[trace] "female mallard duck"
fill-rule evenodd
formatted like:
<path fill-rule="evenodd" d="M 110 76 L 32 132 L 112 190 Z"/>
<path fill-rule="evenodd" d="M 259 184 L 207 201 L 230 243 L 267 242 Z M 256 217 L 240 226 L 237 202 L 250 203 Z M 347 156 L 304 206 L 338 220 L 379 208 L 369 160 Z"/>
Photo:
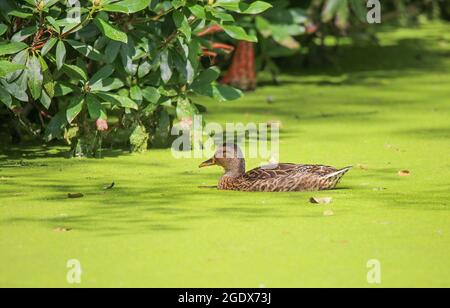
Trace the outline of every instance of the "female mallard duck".
<path fill-rule="evenodd" d="M 342 178 L 352 167 L 348 167 L 340 170 L 328 166 L 314 165 L 280 164 L 258 168 L 245 173 L 245 162 L 241 150 L 237 145 L 224 145 L 219 147 L 214 157 L 209 160 L 202 163 L 199 168 L 216 165 L 225 168 L 225 173 L 221 178 L 218 185 L 218 190 L 229 190 L 253 192 L 281 192 L 304 191 L 313 191 L 334 189 Z"/>

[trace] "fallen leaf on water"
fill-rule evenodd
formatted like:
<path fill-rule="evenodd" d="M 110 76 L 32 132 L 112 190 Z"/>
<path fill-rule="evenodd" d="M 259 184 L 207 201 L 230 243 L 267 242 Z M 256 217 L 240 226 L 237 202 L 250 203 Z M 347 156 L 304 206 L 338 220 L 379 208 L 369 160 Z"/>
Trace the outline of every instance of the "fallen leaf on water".
<path fill-rule="evenodd" d="M 381 187 L 377 187 L 372 189 L 374 190 L 372 191 L 382 191 L 387 189 L 388 188 Z"/>
<path fill-rule="evenodd" d="M 368 169 L 368 166 L 365 164 L 358 164 L 357 166 L 359 169 L 366 170 Z"/>
<path fill-rule="evenodd" d="M 387 149 L 391 149 L 396 151 L 400 151 L 401 150 L 397 147 L 391 144 L 385 144 L 385 148 Z"/>
<path fill-rule="evenodd" d="M 267 128 L 272 128 L 281 129 L 282 127 L 282 122 L 278 120 L 271 120 L 267 122 L 266 121 Z"/>
<path fill-rule="evenodd" d="M 71 228 L 59 227 L 56 228 L 52 231 L 57 232 L 68 232 L 72 230 Z"/>
<path fill-rule="evenodd" d="M 68 196 L 69 199 L 73 199 L 82 198 L 85 196 L 81 193 L 69 193 Z"/>
<path fill-rule="evenodd" d="M 114 188 L 115 186 L 115 182 L 113 182 L 109 185 L 104 187 L 104 190 L 110 190 Z"/>
<path fill-rule="evenodd" d="M 331 210 L 326 210 L 325 212 L 324 210 L 323 216 L 328 217 L 334 216 L 336 214 Z"/>
<path fill-rule="evenodd" d="M 331 203 L 333 199 L 330 197 L 312 197 L 311 199 L 310 197 L 310 202 L 314 204 L 329 204 Z"/>
<path fill-rule="evenodd" d="M 399 171 L 398 174 L 398 175 L 402 177 L 406 177 L 411 175 L 411 172 L 408 170 L 401 170 L 403 171 Z"/>

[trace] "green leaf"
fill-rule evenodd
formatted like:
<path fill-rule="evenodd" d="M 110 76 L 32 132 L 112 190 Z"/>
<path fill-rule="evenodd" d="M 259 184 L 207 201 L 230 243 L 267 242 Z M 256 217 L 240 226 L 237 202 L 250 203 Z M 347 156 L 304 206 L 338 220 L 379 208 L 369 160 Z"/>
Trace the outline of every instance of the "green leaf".
<path fill-rule="evenodd" d="M 160 60 L 161 62 L 160 66 L 161 72 L 161 77 L 164 82 L 164 83 L 168 83 L 170 80 L 173 74 L 172 68 L 170 62 L 169 55 L 169 51 L 170 50 L 166 49 L 162 51 Z"/>
<path fill-rule="evenodd" d="M 62 82 L 59 82 L 55 84 L 55 92 L 54 97 L 63 97 L 73 92 L 74 91 L 73 86 L 73 85 L 61 83 Z"/>
<path fill-rule="evenodd" d="M 134 76 L 137 72 L 138 69 L 138 65 L 133 62 L 134 59 L 136 55 L 136 47 L 134 43 L 133 39 L 129 38 L 128 44 L 121 44 L 120 55 L 121 53 L 121 60 L 124 67 L 125 72 L 130 75 Z"/>
<path fill-rule="evenodd" d="M 68 125 L 66 113 L 63 109 L 60 112 L 55 115 L 47 126 L 44 138 L 48 142 L 54 139 L 58 138 L 62 138 L 64 128 Z"/>
<path fill-rule="evenodd" d="M 160 100 L 161 96 L 159 92 L 156 88 L 152 87 L 147 87 L 142 90 L 142 94 L 145 100 L 151 103 L 156 104 Z"/>
<path fill-rule="evenodd" d="M 195 83 L 191 85 L 191 90 L 197 94 L 204 96 L 208 96 L 209 97 L 214 98 L 214 89 L 212 85 L 211 84 L 199 83 Z"/>
<path fill-rule="evenodd" d="M 54 82 L 52 73 L 51 73 L 47 64 L 42 56 L 40 56 L 39 59 L 42 70 L 43 78 L 43 86 L 45 90 L 50 98 L 53 98 L 55 94 L 55 82 Z"/>
<path fill-rule="evenodd" d="M 194 115 L 198 113 L 196 107 L 192 104 L 190 100 L 185 98 L 179 98 L 177 102 L 176 112 L 178 120 L 182 120 L 184 119 L 193 117 Z"/>
<path fill-rule="evenodd" d="M 40 101 L 41 104 L 48 110 L 50 108 L 52 101 L 52 100 L 49 95 L 48 95 L 46 91 L 43 90 L 41 94 Z"/>
<path fill-rule="evenodd" d="M 139 86 L 135 85 L 136 86 L 131 87 L 130 91 L 130 95 L 131 99 L 140 104 L 143 100 L 143 94 L 141 89 Z"/>
<path fill-rule="evenodd" d="M 99 29 L 103 34 L 104 35 L 112 40 L 120 42 L 127 44 L 128 43 L 128 39 L 127 34 L 120 30 L 114 26 L 113 26 L 106 21 L 99 17 L 95 18 L 95 23 Z"/>
<path fill-rule="evenodd" d="M 196 4 L 194 5 L 192 5 L 188 6 L 189 10 L 191 11 L 193 15 L 200 19 L 206 19 L 206 13 L 204 7 L 200 5 Z"/>
<path fill-rule="evenodd" d="M 46 42 L 46 43 L 43 47 L 41 51 L 41 55 L 44 56 L 53 49 L 53 48 L 58 41 L 58 39 L 56 38 L 51 38 L 50 40 Z"/>
<path fill-rule="evenodd" d="M 19 32 L 15 33 L 11 39 L 12 42 L 20 42 L 25 40 L 37 32 L 37 26 L 31 26 L 33 27 L 29 27 L 21 29 Z"/>
<path fill-rule="evenodd" d="M 110 12 L 115 12 L 129 14 L 135 13 L 144 10 L 148 8 L 152 0 L 122 0 L 124 1 L 120 1 L 113 4 L 108 4 L 103 6 L 103 10 Z"/>
<path fill-rule="evenodd" d="M 111 76 L 114 72 L 114 67 L 113 67 L 110 65 L 106 65 L 97 72 L 89 81 L 90 85 L 94 85 L 98 82 L 102 80 L 106 79 Z"/>
<path fill-rule="evenodd" d="M 18 100 L 24 102 L 28 102 L 29 98 L 27 93 L 28 85 L 28 70 L 24 70 L 22 74 L 12 83 L 8 83 L 2 80 L 2 84 L 5 89 Z"/>
<path fill-rule="evenodd" d="M 1 60 L 0 63 L 0 78 L 6 77 L 6 76 L 19 70 L 22 70 L 26 68 L 26 66 L 18 64 L 15 64 L 8 61 L 5 61 Z"/>
<path fill-rule="evenodd" d="M 98 62 L 102 62 L 104 59 L 103 55 L 97 50 L 93 47 L 89 45 L 77 41 L 71 40 L 66 40 L 71 46 L 81 54 L 86 57 L 90 59 Z"/>
<path fill-rule="evenodd" d="M 12 98 L 10 94 L 1 86 L 0 87 L 0 102 L 4 103 L 8 108 L 11 108 L 12 106 Z"/>
<path fill-rule="evenodd" d="M 107 79 L 102 79 L 95 83 L 96 84 L 91 85 L 91 92 L 109 92 L 115 90 L 117 90 L 125 86 L 124 85 L 124 84 L 120 79 L 116 78 L 105 78 Z"/>
<path fill-rule="evenodd" d="M 210 67 L 202 72 L 196 79 L 194 82 L 196 84 L 209 84 L 217 80 L 220 76 L 220 69 L 216 67 Z"/>
<path fill-rule="evenodd" d="M 233 23 L 235 22 L 235 18 L 230 14 L 224 12 L 220 10 L 212 9 L 210 9 L 209 12 L 221 22 L 229 22 Z"/>
<path fill-rule="evenodd" d="M 29 54 L 28 50 L 24 50 L 20 52 L 13 57 L 12 62 L 13 64 L 22 65 L 26 67 L 27 61 L 28 63 Z M 20 70 L 13 73 L 12 73 L 7 76 L 8 82 L 14 82 L 20 76 L 21 76 L 24 71 L 22 70 Z"/>
<path fill-rule="evenodd" d="M 60 40 L 57 45 L 56 50 L 56 61 L 57 69 L 60 70 L 63 66 L 65 64 L 66 54 L 66 48 L 64 42 Z"/>
<path fill-rule="evenodd" d="M 32 56 L 28 61 L 27 68 L 28 66 L 28 86 L 32 95 L 32 97 L 37 101 L 40 97 L 42 92 L 43 82 L 44 76 L 43 78 L 42 70 L 39 58 L 35 56 Z"/>
<path fill-rule="evenodd" d="M 190 25 L 187 18 L 186 17 L 181 11 L 175 11 L 173 14 L 173 19 L 176 26 L 180 32 L 184 34 L 188 41 L 190 41 L 191 40 L 192 32 Z"/>
<path fill-rule="evenodd" d="M 139 65 L 138 72 L 138 76 L 139 78 L 143 78 L 148 75 L 151 71 L 152 67 L 152 65 L 149 61 L 145 61 Z"/>
<path fill-rule="evenodd" d="M 69 124 L 73 122 L 73 121 L 79 114 L 82 110 L 85 100 L 86 99 L 82 96 L 76 96 L 78 97 L 73 97 L 66 111 L 66 118 Z"/>
<path fill-rule="evenodd" d="M 45 8 L 47 9 L 51 7 L 60 1 L 58 0 L 45 0 Z"/>
<path fill-rule="evenodd" d="M 8 29 L 8 27 L 4 24 L 0 24 L 0 35 L 1 37 L 4 33 L 5 34 Z"/>
<path fill-rule="evenodd" d="M 215 7 L 221 7 L 232 11 L 239 12 L 240 10 L 239 6 L 241 2 L 241 0 L 216 0 L 214 4 Z"/>
<path fill-rule="evenodd" d="M 109 102 L 113 104 L 124 108 L 128 108 L 138 110 L 138 106 L 134 101 L 129 98 L 125 96 L 121 96 L 107 93 L 103 93 L 99 92 L 101 93 L 96 93 L 96 95 L 107 102 Z"/>
<path fill-rule="evenodd" d="M 20 18 L 21 19 L 28 19 L 32 17 L 34 15 L 31 13 L 25 12 L 18 10 L 14 10 L 10 12 L 9 13 L 8 15 Z"/>
<path fill-rule="evenodd" d="M 258 41 L 256 36 L 247 34 L 243 28 L 238 26 L 228 25 L 223 25 L 222 27 L 227 34 L 231 37 L 238 40 L 253 42 L 257 42 Z"/>
<path fill-rule="evenodd" d="M 120 43 L 116 41 L 110 41 L 107 46 L 105 50 L 105 60 L 106 62 L 111 64 L 112 63 L 115 61 L 120 51 L 121 47 L 121 43 Z"/>
<path fill-rule="evenodd" d="M 355 14 L 359 19 L 362 22 L 366 22 L 367 14 L 366 1 L 356 0 L 349 0 L 352 8 Z"/>
<path fill-rule="evenodd" d="M 101 119 L 106 120 L 107 116 L 106 111 L 101 103 L 94 95 L 90 94 L 88 94 L 86 98 L 87 105 L 88 107 L 88 111 L 91 118 L 97 120 L 97 119 Z"/>
<path fill-rule="evenodd" d="M 60 30 L 60 25 L 58 23 L 53 17 L 49 16 L 45 19 L 49 22 L 53 29 L 54 30 L 58 33 L 60 33 L 61 29 Z"/>
<path fill-rule="evenodd" d="M 28 45 L 24 43 L 20 42 L 12 42 L 10 43 L 5 43 L 7 44 L 1 43 L 0 46 L 0 56 L 15 54 L 25 49 L 26 48 L 28 48 Z"/>
<path fill-rule="evenodd" d="M 262 13 L 269 9 L 273 7 L 272 5 L 266 2 L 262 1 L 257 1 L 250 4 L 245 3 L 241 3 L 240 8 L 240 13 L 254 15 Z"/>
<path fill-rule="evenodd" d="M 214 87 L 214 97 L 220 101 L 231 101 L 236 100 L 242 98 L 243 94 L 240 90 L 227 86 L 221 85 L 219 85 Z"/>
<path fill-rule="evenodd" d="M 77 66 L 73 65 L 64 64 L 62 68 L 62 70 L 66 75 L 72 79 L 77 80 L 82 80 L 87 81 L 88 79 L 86 72 L 81 68 Z"/>
<path fill-rule="evenodd" d="M 272 8 L 272 5 L 266 2 L 262 1 L 256 1 L 250 4 L 239 0 L 218 0 L 214 3 L 214 7 L 221 7 L 231 11 L 233 11 L 238 13 L 254 15 L 262 13 L 271 8 Z"/>

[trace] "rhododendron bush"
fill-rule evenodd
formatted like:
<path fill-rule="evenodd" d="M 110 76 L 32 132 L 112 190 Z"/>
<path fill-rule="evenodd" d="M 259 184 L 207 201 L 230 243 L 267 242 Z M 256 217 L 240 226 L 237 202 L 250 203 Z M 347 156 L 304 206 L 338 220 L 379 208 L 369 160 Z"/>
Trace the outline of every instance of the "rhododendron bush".
<path fill-rule="evenodd" d="M 209 96 L 218 101 L 234 100 L 241 97 L 241 91 L 217 83 L 220 73 L 219 68 L 202 65 L 201 56 L 211 43 L 197 35 L 204 29 L 218 24 L 228 36 L 238 40 L 256 41 L 256 36 L 235 24 L 235 15 L 256 15 L 269 9 L 270 5 L 262 1 L 216 0 L 175 0 L 171 1 L 149 0 L 0 0 L 0 115 L 4 121 L 12 121 L 15 132 L 19 131 L 46 142 L 56 139 L 64 139 L 72 146 L 73 154 L 79 156 L 94 156 L 98 150 L 104 137 L 124 135 L 131 140 L 146 141 L 137 148 L 146 149 L 148 144 L 163 145 L 168 143 L 169 132 L 172 126 L 192 118 L 202 107 L 194 103 L 197 95 Z"/>

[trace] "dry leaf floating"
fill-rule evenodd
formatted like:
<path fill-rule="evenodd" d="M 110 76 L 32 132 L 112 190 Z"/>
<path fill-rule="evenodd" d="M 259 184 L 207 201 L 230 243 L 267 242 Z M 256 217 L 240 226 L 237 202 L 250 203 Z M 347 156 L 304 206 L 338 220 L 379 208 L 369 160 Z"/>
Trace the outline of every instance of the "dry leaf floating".
<path fill-rule="evenodd" d="M 408 170 L 402 170 L 398 172 L 398 175 L 402 177 L 406 177 L 411 176 L 411 172 Z"/>
<path fill-rule="evenodd" d="M 104 187 L 104 190 L 110 190 L 114 188 L 115 186 L 115 182 L 112 182 L 111 184 Z"/>
<path fill-rule="evenodd" d="M 334 200 L 330 197 L 312 197 L 311 199 L 310 197 L 310 202 L 314 204 L 329 204 Z"/>
<path fill-rule="evenodd" d="M 71 228 L 59 227 L 58 227 L 56 228 L 52 231 L 57 232 L 61 232 L 61 233 L 73 231 L 72 230 Z"/>
<path fill-rule="evenodd" d="M 69 193 L 68 196 L 69 199 L 75 199 L 82 198 L 85 196 L 81 193 Z"/>
<path fill-rule="evenodd" d="M 328 217 L 335 216 L 335 213 L 331 210 L 326 210 L 325 212 L 324 210 L 323 216 Z"/>

